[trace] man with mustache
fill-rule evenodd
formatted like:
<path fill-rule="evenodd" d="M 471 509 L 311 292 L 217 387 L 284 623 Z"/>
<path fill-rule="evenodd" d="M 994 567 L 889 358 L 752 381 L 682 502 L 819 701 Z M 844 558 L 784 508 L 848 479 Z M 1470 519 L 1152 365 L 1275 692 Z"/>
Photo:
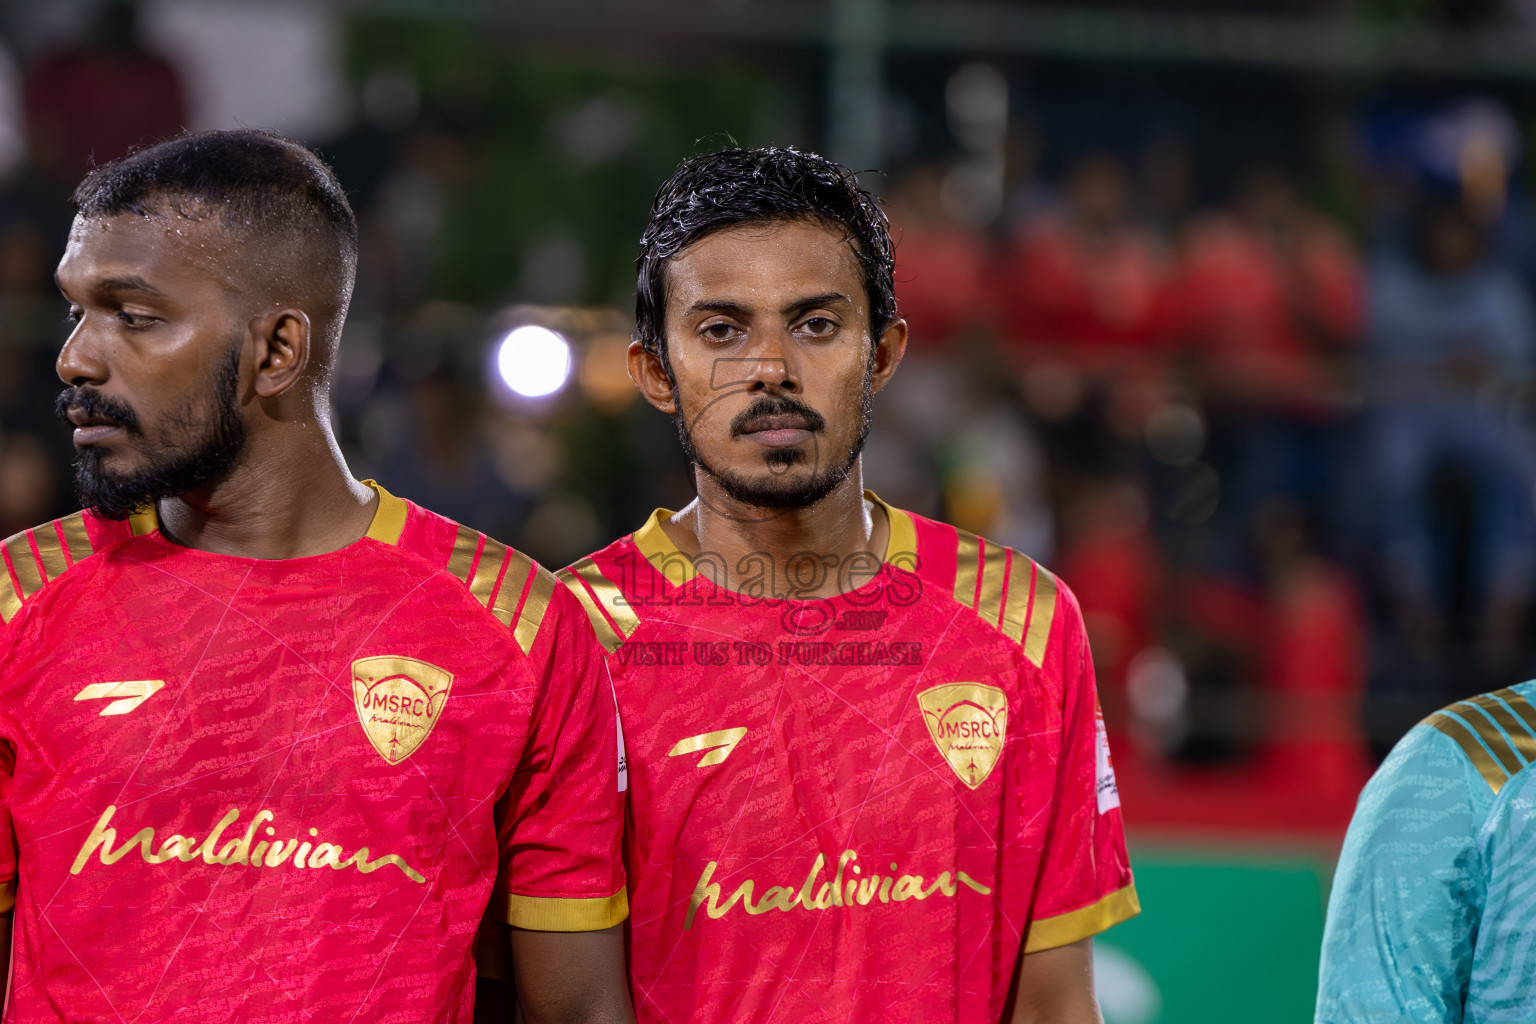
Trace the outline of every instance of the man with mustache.
<path fill-rule="evenodd" d="M 871 425 L 872 400 L 900 364 L 908 333 L 894 306 L 891 243 L 884 214 L 847 169 L 814 155 L 781 149 L 730 150 L 686 161 L 658 191 L 638 257 L 637 335 L 629 350 L 629 374 L 649 403 L 675 419 L 698 494 L 681 512 L 658 510 L 645 525 L 559 574 L 589 613 L 614 675 L 629 770 L 630 979 L 639 1020 L 661 1022 L 1097 1021 L 1089 937 L 1137 912 L 1121 819 L 1078 603 L 1063 584 L 1022 554 L 886 504 L 863 488 L 860 452 Z"/>
<path fill-rule="evenodd" d="M 470 1021 L 475 992 L 474 942 L 486 910 L 511 926 L 510 950 L 525 1016 L 532 1021 L 630 1021 L 618 924 L 625 917 L 617 740 L 604 664 L 582 609 L 558 582 L 524 555 L 351 476 L 330 428 L 329 387 L 357 260 L 357 226 L 340 184 L 313 152 L 272 134 L 239 130 L 180 136 L 93 171 L 73 195 L 77 214 L 56 276 L 74 326 L 59 355 L 60 410 L 74 426 L 77 485 L 86 510 L 6 539 L 0 553 L 0 963 L 11 963 L 6 1022 L 81 1021 Z"/>

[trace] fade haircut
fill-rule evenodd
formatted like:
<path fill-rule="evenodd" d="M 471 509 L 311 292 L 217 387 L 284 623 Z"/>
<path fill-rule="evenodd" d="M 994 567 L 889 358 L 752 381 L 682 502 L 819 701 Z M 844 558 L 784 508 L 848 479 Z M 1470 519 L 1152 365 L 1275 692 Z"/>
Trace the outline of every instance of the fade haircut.
<path fill-rule="evenodd" d="M 86 219 L 126 214 L 147 215 L 172 213 L 196 220 L 217 217 L 224 232 L 244 246 L 260 250 L 245 264 L 278 289 L 290 289 L 319 303 L 317 328 L 324 343 L 317 352 L 326 368 L 332 362 L 355 279 L 358 248 L 358 223 L 345 193 L 331 169 L 308 147 L 273 132 L 248 129 L 188 133 L 137 151 L 91 171 L 70 197 L 78 217 Z"/>
<path fill-rule="evenodd" d="M 871 338 L 876 341 L 897 315 L 893 278 L 894 264 L 888 221 L 875 195 L 861 187 L 851 169 L 820 156 L 790 148 L 733 148 L 687 160 L 658 188 L 637 257 L 636 337 L 644 348 L 658 355 L 671 372 L 665 344 L 666 271 L 669 261 L 694 242 L 718 231 L 745 224 L 779 224 L 803 220 L 815 222 L 844 235 L 858 263 L 869 306 Z"/>

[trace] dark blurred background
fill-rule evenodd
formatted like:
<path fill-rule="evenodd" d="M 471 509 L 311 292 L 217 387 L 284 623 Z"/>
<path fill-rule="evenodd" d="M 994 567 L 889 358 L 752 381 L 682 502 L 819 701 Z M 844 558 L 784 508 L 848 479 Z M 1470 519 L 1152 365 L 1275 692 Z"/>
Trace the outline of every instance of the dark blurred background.
<path fill-rule="evenodd" d="M 999 0 L 695 0 L 691 2 L 153 0 L 13 0 L 0 7 L 0 537 L 71 509 L 68 432 L 51 415 L 64 306 L 49 280 L 70 219 L 66 196 L 87 168 L 184 127 L 270 126 L 316 145 L 335 167 L 362 221 L 363 253 L 338 384 L 339 429 L 355 472 L 560 566 L 692 496 L 671 423 L 637 400 L 622 367 L 633 301 L 633 254 L 653 190 L 682 157 L 732 144 L 812 147 L 853 165 L 885 199 L 896 231 L 900 305 L 914 332 L 907 363 L 879 402 L 866 479 L 886 499 L 1017 547 L 1060 573 L 1086 610 L 1147 913 L 1099 942 L 1101 992 L 1109 1022 L 1308 1019 L 1322 903 L 1340 835 L 1370 768 L 1408 727 L 1439 704 L 1536 675 L 1531 598 L 1536 580 L 1535 176 L 1525 149 L 1536 128 L 1536 0 L 1168 0 L 1050 5 Z"/>

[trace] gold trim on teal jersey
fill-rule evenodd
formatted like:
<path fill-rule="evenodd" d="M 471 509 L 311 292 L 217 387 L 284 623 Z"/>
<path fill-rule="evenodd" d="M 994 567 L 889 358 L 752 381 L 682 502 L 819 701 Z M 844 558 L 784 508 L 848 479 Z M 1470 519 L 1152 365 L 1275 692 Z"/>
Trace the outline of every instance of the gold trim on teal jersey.
<path fill-rule="evenodd" d="M 1514 690 L 1507 688 L 1457 702 L 1431 715 L 1421 723 L 1436 729 L 1454 741 L 1495 794 L 1515 775 L 1536 762 L 1536 710 Z"/>

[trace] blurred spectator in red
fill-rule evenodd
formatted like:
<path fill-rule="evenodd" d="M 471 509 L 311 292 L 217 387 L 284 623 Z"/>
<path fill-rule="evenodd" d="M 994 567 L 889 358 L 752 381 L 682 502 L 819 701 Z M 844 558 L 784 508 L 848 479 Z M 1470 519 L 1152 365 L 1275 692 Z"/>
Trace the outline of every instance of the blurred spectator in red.
<path fill-rule="evenodd" d="M 887 199 L 895 241 L 895 279 L 899 308 L 910 329 L 911 344 L 920 350 L 941 348 L 988 321 L 984 289 L 989 255 L 985 239 L 973 228 L 948 213 L 941 201 L 941 174 L 935 166 L 921 165 L 908 174 Z"/>
<path fill-rule="evenodd" d="M 1353 246 L 1333 222 L 1304 202 L 1289 179 L 1275 168 L 1262 167 L 1251 171 L 1234 211 L 1205 215 L 1191 226 L 1184 242 L 1177 293 L 1178 332 L 1200 360 L 1210 394 L 1242 402 L 1260 401 L 1309 406 L 1333 389 L 1325 357 L 1350 346 L 1359 338 L 1364 306 L 1363 276 Z"/>
<path fill-rule="evenodd" d="M 1164 250 L 1152 234 L 1130 221 L 1127 174 L 1119 160 L 1107 154 L 1095 154 L 1080 161 L 1069 173 L 1063 211 L 1042 216 L 1022 226 L 1003 269 L 1000 291 L 1008 339 L 1031 348 L 1059 349 L 1070 360 L 1093 368 L 1159 345 L 1165 334 L 1163 303 L 1169 268 Z"/>
<path fill-rule="evenodd" d="M 1372 768 L 1360 717 L 1366 670 L 1366 633 L 1362 603 L 1353 581 L 1342 569 L 1318 555 L 1303 509 L 1283 500 L 1263 506 L 1255 515 L 1254 534 L 1264 572 L 1266 611 L 1261 641 L 1260 684 L 1268 702 L 1259 750 L 1259 768 L 1266 781 L 1278 789 L 1298 790 L 1328 807 L 1329 820 L 1346 820 Z"/>
<path fill-rule="evenodd" d="M 1063 501 L 1061 549 L 1053 567 L 1078 595 L 1090 641 L 1099 682 L 1112 722 L 1117 725 L 1125 720 L 1122 708 L 1127 667 L 1135 656 L 1152 645 L 1154 634 L 1154 599 L 1159 577 L 1158 556 L 1150 526 L 1146 495 L 1134 481 L 1114 479 L 1082 480 Z"/>
<path fill-rule="evenodd" d="M 132 147 L 178 133 L 186 121 L 184 92 L 176 69 L 164 58 L 145 49 L 138 31 L 137 6 L 128 0 L 110 0 L 79 45 L 41 58 L 26 77 L 24 102 L 33 161 L 44 176 L 73 185 L 89 168 L 122 156 Z"/>

